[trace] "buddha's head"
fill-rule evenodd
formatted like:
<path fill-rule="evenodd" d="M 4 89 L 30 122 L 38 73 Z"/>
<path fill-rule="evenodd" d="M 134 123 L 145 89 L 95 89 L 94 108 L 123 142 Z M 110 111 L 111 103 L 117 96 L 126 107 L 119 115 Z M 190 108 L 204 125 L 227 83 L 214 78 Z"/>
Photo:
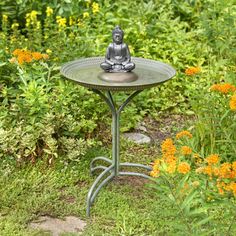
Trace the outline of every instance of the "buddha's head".
<path fill-rule="evenodd" d="M 121 44 L 123 41 L 124 32 L 123 31 L 119 26 L 116 26 L 112 32 L 113 42 L 115 42 L 117 44 Z"/>

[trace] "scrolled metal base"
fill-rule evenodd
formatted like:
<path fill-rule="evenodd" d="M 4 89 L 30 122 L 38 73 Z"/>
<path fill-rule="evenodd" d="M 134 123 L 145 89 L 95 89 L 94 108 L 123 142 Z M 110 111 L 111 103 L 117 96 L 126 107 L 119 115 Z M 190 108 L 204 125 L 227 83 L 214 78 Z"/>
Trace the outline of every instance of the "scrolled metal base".
<path fill-rule="evenodd" d="M 103 170 L 98 176 L 95 180 L 89 191 L 87 198 L 87 208 L 86 213 L 89 218 L 90 214 L 90 209 L 93 203 L 95 198 L 98 194 L 102 187 L 105 185 L 115 177 L 118 176 L 135 176 L 142 177 L 147 179 L 151 179 L 152 178 L 148 175 L 142 173 L 121 171 L 116 172 L 114 163 L 113 165 L 111 160 L 110 159 L 103 157 L 97 157 L 92 160 L 90 167 L 90 173 L 92 173 L 96 170 Z M 151 167 L 145 165 L 125 162 L 126 163 L 120 163 L 120 167 L 133 167 L 142 168 L 148 171 L 151 171 Z M 112 164 L 108 167 L 100 165 L 94 167 L 94 163 L 97 161 L 104 161 L 110 164 Z M 109 173 L 109 174 L 106 178 L 105 176 Z"/>

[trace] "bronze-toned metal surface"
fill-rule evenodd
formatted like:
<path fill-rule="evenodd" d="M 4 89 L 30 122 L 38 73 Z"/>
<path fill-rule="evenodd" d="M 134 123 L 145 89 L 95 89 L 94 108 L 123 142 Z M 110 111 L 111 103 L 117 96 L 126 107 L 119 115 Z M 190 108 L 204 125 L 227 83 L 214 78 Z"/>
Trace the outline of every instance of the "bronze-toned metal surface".
<path fill-rule="evenodd" d="M 137 75 L 137 79 L 132 81 L 114 82 L 103 80 L 99 77 L 103 71 L 101 70 L 100 65 L 104 60 L 104 57 L 92 57 L 90 58 L 80 59 L 64 64 L 61 68 L 61 73 L 67 78 L 71 80 L 76 82 L 81 85 L 89 88 L 94 89 L 113 91 L 139 90 L 152 87 L 164 82 L 168 80 L 175 75 L 176 71 L 169 65 L 158 61 L 147 59 L 132 57 L 132 61 L 136 64 L 136 68 L 131 72 Z M 124 75 L 130 72 L 119 72 L 124 74 Z"/>
<path fill-rule="evenodd" d="M 138 77 L 135 73 L 131 72 L 124 73 L 120 72 L 112 73 L 103 72 L 99 74 L 98 77 L 102 80 L 109 82 L 118 83 L 130 82 L 134 81 L 138 79 Z"/>

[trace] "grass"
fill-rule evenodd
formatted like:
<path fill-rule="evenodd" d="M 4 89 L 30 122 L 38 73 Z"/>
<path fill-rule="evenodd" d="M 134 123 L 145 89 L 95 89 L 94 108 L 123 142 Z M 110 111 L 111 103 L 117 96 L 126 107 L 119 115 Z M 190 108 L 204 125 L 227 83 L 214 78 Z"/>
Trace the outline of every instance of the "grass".
<path fill-rule="evenodd" d="M 1 216 L 0 228 L 1 236 L 22 235 L 45 235 L 40 232 L 28 228 L 28 223 L 36 219 L 41 215 L 49 215 L 55 217 L 63 217 L 67 215 L 75 215 L 82 219 L 86 219 L 87 225 L 83 235 L 155 235 L 157 231 L 165 233 L 169 226 L 166 225 L 165 220 L 157 220 L 157 216 L 161 210 L 163 206 L 167 207 L 165 203 L 160 201 L 160 208 L 156 210 L 156 203 L 153 207 L 153 201 L 159 201 L 158 197 L 148 185 L 148 181 L 138 178 L 120 178 L 107 185 L 100 193 L 92 208 L 90 218 L 86 218 L 86 196 L 94 178 L 89 175 L 89 163 L 94 156 L 106 153 L 105 149 L 93 149 L 76 165 L 72 163 L 65 167 L 58 159 L 52 168 L 47 168 L 42 160 L 33 166 L 15 167 L 11 164 L 3 162 L 0 167 L 1 176 L 0 179 L 0 218 Z M 130 150 L 133 154 L 127 155 L 126 161 L 133 161 L 149 164 L 151 159 L 146 158 L 151 149 L 147 146 L 143 146 L 142 150 L 136 146 L 126 143 L 123 148 L 127 148 L 127 151 L 122 150 L 123 158 Z M 138 159 L 133 159 L 139 153 Z"/>
<path fill-rule="evenodd" d="M 32 221 L 43 215 L 47 215 L 60 218 L 70 215 L 76 216 L 86 221 L 87 225 L 85 231 L 81 234 L 84 236 L 99 235 L 137 235 L 141 236 L 152 235 L 181 235 L 181 231 L 176 228 L 176 224 L 182 223 L 178 217 L 176 208 L 158 194 L 150 181 L 140 178 L 126 177 L 118 178 L 101 190 L 91 210 L 91 217 L 86 219 L 86 197 L 89 189 L 93 182 L 95 177 L 89 176 L 89 164 L 93 157 L 102 155 L 107 156 L 109 148 L 99 147 L 90 150 L 77 164 L 73 163 L 66 165 L 59 160 L 56 160 L 52 167 L 48 168 L 43 160 L 32 166 L 15 167 L 10 163 L 2 162 L 0 168 L 0 203 L 0 228 L 1 236 L 42 236 L 51 235 L 46 232 L 29 229 L 28 224 Z M 130 161 L 148 164 L 154 159 L 158 152 L 157 146 L 138 146 L 122 140 L 121 155 L 122 161 Z M 208 227 L 214 229 L 217 223 L 220 219 L 225 226 L 229 223 L 222 220 L 223 213 L 217 207 L 219 214 L 215 220 Z M 75 236 L 76 234 L 65 233 L 64 236 Z M 222 231 L 212 235 L 220 235 L 224 231 L 222 227 Z"/>

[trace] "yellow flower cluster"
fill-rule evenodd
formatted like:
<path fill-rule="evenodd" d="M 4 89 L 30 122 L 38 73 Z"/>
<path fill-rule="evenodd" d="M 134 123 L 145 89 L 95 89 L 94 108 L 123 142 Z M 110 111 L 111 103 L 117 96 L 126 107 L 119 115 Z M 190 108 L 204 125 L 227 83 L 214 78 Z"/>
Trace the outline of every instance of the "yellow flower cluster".
<path fill-rule="evenodd" d="M 53 14 L 53 9 L 49 7 L 47 7 L 46 10 L 46 16 L 49 17 Z"/>
<path fill-rule="evenodd" d="M 26 17 L 26 27 L 28 27 L 32 26 L 37 28 L 38 29 L 39 29 L 41 25 L 40 21 L 37 20 L 37 15 L 40 14 L 36 11 L 34 10 L 29 13 L 27 13 L 25 19 Z"/>
<path fill-rule="evenodd" d="M 15 49 L 12 54 L 15 56 L 11 59 L 10 60 L 11 63 L 17 63 L 21 65 L 25 63 L 29 63 L 33 61 L 33 60 L 37 61 L 43 59 L 47 59 L 49 58 L 47 54 L 42 54 L 38 52 L 32 52 L 28 50 L 20 49 Z"/>
<path fill-rule="evenodd" d="M 184 130 L 176 134 L 176 139 L 181 139 L 179 138 L 185 137 L 192 138 L 192 134 L 188 131 L 186 130 Z"/>
<path fill-rule="evenodd" d="M 93 2 L 92 5 L 92 10 L 93 14 L 97 14 L 95 13 L 99 12 L 99 4 L 95 2 Z"/>
<path fill-rule="evenodd" d="M 57 16 L 56 19 L 57 25 L 58 23 L 59 28 L 65 28 L 66 26 L 67 21 L 66 18 L 60 17 L 62 16 Z"/>
<path fill-rule="evenodd" d="M 201 71 L 200 67 L 189 67 L 191 68 L 187 68 L 185 71 L 185 74 L 187 75 L 191 75 L 189 76 L 197 74 Z"/>
<path fill-rule="evenodd" d="M 19 26 L 19 24 L 17 23 L 13 23 L 11 26 L 12 31 L 13 30 L 17 30 Z"/>
<path fill-rule="evenodd" d="M 5 24 L 8 20 L 8 16 L 4 14 L 2 16 L 2 20 Z"/>
<path fill-rule="evenodd" d="M 88 18 L 89 17 L 89 13 L 88 12 L 84 12 L 83 14 L 83 18 Z"/>
<path fill-rule="evenodd" d="M 210 90 L 213 91 L 217 91 L 224 94 L 228 94 L 230 92 L 234 92 L 236 91 L 236 87 L 233 85 L 229 83 L 225 83 L 221 84 L 215 84 L 211 86 Z"/>

